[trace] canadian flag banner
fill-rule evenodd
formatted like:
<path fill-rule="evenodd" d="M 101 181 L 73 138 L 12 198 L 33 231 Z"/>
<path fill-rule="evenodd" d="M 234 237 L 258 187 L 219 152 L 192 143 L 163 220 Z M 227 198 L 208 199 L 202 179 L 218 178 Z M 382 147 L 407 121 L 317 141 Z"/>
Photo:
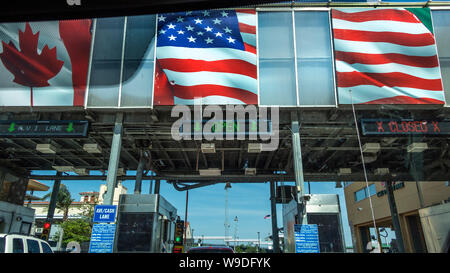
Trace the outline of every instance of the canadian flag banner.
<path fill-rule="evenodd" d="M 84 106 L 91 42 L 91 28 L 92 20 L 88 19 L 82 20 L 71 20 L 38 22 L 6 23 L 0 24 L 0 38 L 1 42 L 0 53 L 0 106 Z"/>

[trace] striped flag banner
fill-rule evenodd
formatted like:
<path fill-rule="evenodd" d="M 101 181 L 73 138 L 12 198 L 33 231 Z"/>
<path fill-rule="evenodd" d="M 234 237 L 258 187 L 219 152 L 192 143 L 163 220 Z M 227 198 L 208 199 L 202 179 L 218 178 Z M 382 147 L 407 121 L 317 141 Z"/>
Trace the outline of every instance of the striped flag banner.
<path fill-rule="evenodd" d="M 252 9 L 239 9 L 237 10 L 214 10 L 192 11 L 162 14 L 158 15 L 158 25 L 154 95 L 154 105 L 197 104 L 258 104 L 257 89 L 256 22 L 256 12 Z"/>
<path fill-rule="evenodd" d="M 332 10 L 332 15 L 338 94 L 340 104 L 351 104 L 352 100 L 354 104 L 444 104 L 444 95 L 431 16 L 429 8 L 343 8 Z"/>

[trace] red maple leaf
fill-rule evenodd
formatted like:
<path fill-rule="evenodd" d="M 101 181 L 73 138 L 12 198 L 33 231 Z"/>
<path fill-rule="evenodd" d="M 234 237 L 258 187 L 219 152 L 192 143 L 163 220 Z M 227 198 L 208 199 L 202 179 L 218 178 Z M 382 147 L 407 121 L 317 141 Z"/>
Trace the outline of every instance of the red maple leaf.
<path fill-rule="evenodd" d="M 4 65 L 15 77 L 13 81 L 17 83 L 31 88 L 31 107 L 33 104 L 33 98 L 32 87 L 40 87 L 49 86 L 48 80 L 56 75 L 61 69 L 64 63 L 63 61 L 57 59 L 56 48 L 50 49 L 46 44 L 39 55 L 37 48 L 39 37 L 39 31 L 35 34 L 33 34 L 31 27 L 27 21 L 24 33 L 19 29 L 19 44 L 20 52 L 10 40 L 9 45 L 2 41 L 3 51 L 0 55 L 0 59 Z"/>

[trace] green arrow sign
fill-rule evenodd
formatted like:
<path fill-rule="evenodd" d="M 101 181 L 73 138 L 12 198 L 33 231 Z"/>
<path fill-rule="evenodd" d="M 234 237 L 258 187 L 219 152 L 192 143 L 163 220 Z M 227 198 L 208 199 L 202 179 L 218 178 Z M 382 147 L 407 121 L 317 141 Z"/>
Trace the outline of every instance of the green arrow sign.
<path fill-rule="evenodd" d="M 9 128 L 8 131 L 11 132 L 15 131 L 15 123 L 13 123 L 15 122 L 11 123 Z"/>
<path fill-rule="evenodd" d="M 67 129 L 65 130 L 68 132 L 72 132 L 74 130 L 73 125 L 73 124 L 74 123 L 70 122 Z"/>

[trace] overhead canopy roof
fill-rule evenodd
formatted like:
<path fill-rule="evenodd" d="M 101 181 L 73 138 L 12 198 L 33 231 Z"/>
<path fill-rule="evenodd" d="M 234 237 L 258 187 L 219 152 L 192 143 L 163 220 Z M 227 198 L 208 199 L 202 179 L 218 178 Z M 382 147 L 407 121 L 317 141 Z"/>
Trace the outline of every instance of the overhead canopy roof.
<path fill-rule="evenodd" d="M 280 109 L 280 141 L 278 150 L 254 153 L 248 152 L 248 144 L 257 141 L 243 140 L 217 140 L 213 141 L 189 140 L 175 141 L 170 134 L 170 127 L 177 118 L 170 118 L 170 108 L 158 108 L 157 110 L 124 112 L 122 146 L 119 167 L 128 170 L 136 170 L 138 165 L 140 150 L 147 151 L 151 158 L 145 168 L 155 172 L 156 176 L 143 178 L 150 179 L 166 180 L 170 182 L 242 182 L 295 181 L 293 159 L 291 124 L 291 112 L 296 113 L 299 117 L 304 177 L 305 181 L 361 181 L 365 179 L 352 111 L 348 109 Z M 88 138 L 54 138 L 50 139 L 14 138 L 0 138 L 0 163 L 19 172 L 28 172 L 34 170 L 54 170 L 53 166 L 71 166 L 88 170 L 99 170 L 104 172 L 108 169 L 109 157 L 113 133 L 115 114 L 108 112 L 78 112 L 16 113 L 8 119 L 82 120 L 91 119 Z M 375 153 L 365 153 L 365 161 L 369 180 L 378 181 L 386 178 L 376 173 L 378 168 L 389 168 L 390 174 L 397 180 L 441 181 L 450 178 L 450 161 L 448 135 L 422 136 L 395 136 L 391 135 L 369 136 L 361 135 L 361 144 L 372 143 L 380 143 L 380 150 Z M 449 110 L 444 108 L 434 110 L 414 109 L 400 111 L 383 109 L 357 110 L 358 118 L 373 118 L 414 117 L 418 119 L 449 119 Z M 413 142 L 427 142 L 428 148 L 424 153 L 407 153 L 407 146 Z M 56 154 L 47 154 L 36 151 L 36 144 L 41 143 L 50 143 L 57 148 Z M 88 153 L 82 149 L 85 143 L 96 143 L 102 148 L 102 153 Z M 82 180 L 105 179 L 106 175 L 89 176 L 81 175 L 63 178 Z M 215 153 L 202 153 L 201 144 L 206 142 L 215 143 Z M 208 176 L 200 175 L 200 170 L 212 168 L 220 170 L 221 176 Z M 245 168 L 256 168 L 256 174 L 252 175 L 246 174 Z M 42 179 L 53 179 L 53 177 L 34 175 L 29 178 Z M 352 173 L 340 173 L 340 168 L 350 168 Z M 134 176 L 126 176 L 119 174 L 119 179 L 134 179 Z"/>

